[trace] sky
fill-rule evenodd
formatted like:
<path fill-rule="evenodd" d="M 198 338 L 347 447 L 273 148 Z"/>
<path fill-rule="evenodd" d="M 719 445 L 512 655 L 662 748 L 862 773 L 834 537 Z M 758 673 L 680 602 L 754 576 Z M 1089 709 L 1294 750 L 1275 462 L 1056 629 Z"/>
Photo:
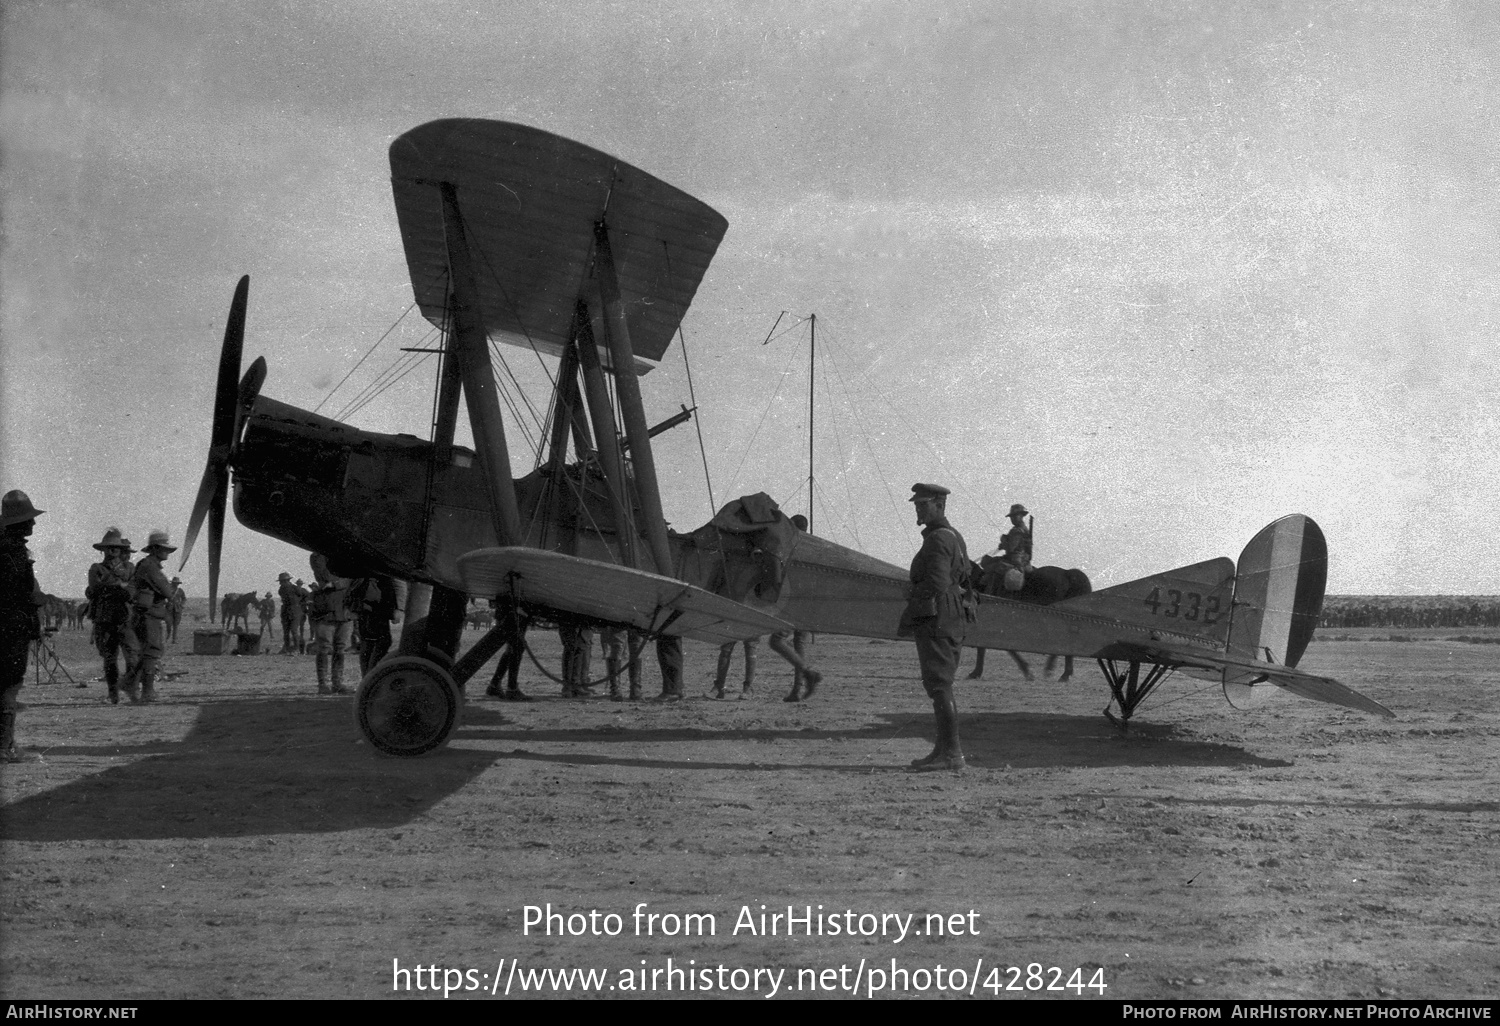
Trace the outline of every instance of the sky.
<path fill-rule="evenodd" d="M 950 486 L 949 516 L 976 555 L 995 546 L 1013 501 L 1036 515 L 1036 561 L 1086 569 L 1098 588 L 1240 550 L 1261 526 L 1289 512 L 1311 515 L 1328 537 L 1330 594 L 1500 594 L 1496 321 L 1500 300 L 1500 11 L 1485 3 L 937 2 L 746 3 L 148 2 L 0 2 L 0 489 L 21 488 L 45 511 L 31 542 L 44 589 L 78 596 L 104 528 L 117 523 L 138 545 L 154 527 L 182 538 L 206 457 L 217 354 L 235 281 L 252 276 L 245 358 L 267 357 L 266 396 L 337 415 L 431 330 L 415 313 L 390 192 L 387 147 L 398 134 L 432 119 L 461 116 L 523 122 L 609 152 L 713 205 L 731 226 L 683 324 L 684 341 L 641 384 L 652 423 L 697 400 L 699 419 L 657 439 L 666 517 L 688 531 L 733 497 L 766 490 L 790 513 L 808 511 L 809 323 L 816 312 L 813 531 L 904 567 L 920 541 L 907 496 L 917 480 Z M 281 569 L 306 577 L 306 555 L 229 518 L 221 590 L 269 590 Z M 430 361 L 346 415 L 354 426 L 428 436 L 434 371 Z M 502 372 L 545 410 L 545 375 L 534 355 L 508 347 Z M 508 425 L 515 473 L 535 465 L 525 417 Z M 202 547 L 180 574 L 190 595 L 208 591 Z"/>

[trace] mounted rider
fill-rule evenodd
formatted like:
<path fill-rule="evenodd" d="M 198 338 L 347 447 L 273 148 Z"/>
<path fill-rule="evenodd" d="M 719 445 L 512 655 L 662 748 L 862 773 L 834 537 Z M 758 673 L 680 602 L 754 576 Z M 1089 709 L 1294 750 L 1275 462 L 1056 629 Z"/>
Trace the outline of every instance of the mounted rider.
<path fill-rule="evenodd" d="M 1032 566 L 1033 541 L 1032 524 L 1027 522 L 1029 512 L 1023 504 L 1012 504 L 1008 516 L 1013 526 L 1001 537 L 994 553 L 982 556 L 978 564 L 982 573 L 982 578 L 974 583 L 981 592 L 992 594 L 1020 591 Z"/>

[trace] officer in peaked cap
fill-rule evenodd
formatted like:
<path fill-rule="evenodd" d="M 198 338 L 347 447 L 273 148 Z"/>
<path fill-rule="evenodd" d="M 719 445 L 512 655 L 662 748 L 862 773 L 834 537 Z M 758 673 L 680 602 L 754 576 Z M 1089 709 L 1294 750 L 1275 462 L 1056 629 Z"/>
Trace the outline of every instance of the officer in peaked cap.
<path fill-rule="evenodd" d="M 924 758 L 912 761 L 912 772 L 960 771 L 966 766 L 960 745 L 953 684 L 963 637 L 976 606 L 968 581 L 969 561 L 963 537 L 946 521 L 945 507 L 949 489 L 937 484 L 917 483 L 912 488 L 917 521 L 922 527 L 923 545 L 911 563 L 908 602 L 900 620 L 899 633 L 914 638 L 921 668 L 923 686 L 933 703 L 937 738 L 933 752 Z"/>
<path fill-rule="evenodd" d="M 132 580 L 135 567 L 128 557 L 134 551 L 118 527 L 111 526 L 106 531 L 102 540 L 92 546 L 103 553 L 101 561 L 90 566 L 85 594 L 93 627 L 93 641 L 102 660 L 109 701 L 118 704 L 120 678 L 119 656 L 123 655 L 126 676 L 132 672 L 139 657 L 140 643 L 132 624 Z"/>
<path fill-rule="evenodd" d="M 174 587 L 162 572 L 162 562 L 176 547 L 171 545 L 168 532 L 160 529 L 151 531 L 143 551 L 146 556 L 136 564 L 132 579 L 134 592 L 135 630 L 141 641 L 141 655 L 134 671 L 127 676 L 121 687 L 132 702 L 151 703 L 156 700 L 154 684 L 157 669 L 165 648 L 167 627 Z"/>
<path fill-rule="evenodd" d="M 24 683 L 32 643 L 42 637 L 39 611 L 45 600 L 36 579 L 26 540 L 33 531 L 35 518 L 45 512 L 34 507 L 26 492 L 14 489 L 0 497 L 0 761 L 11 763 L 40 761 L 36 753 L 24 753 L 16 746 L 15 737 L 19 692 Z"/>

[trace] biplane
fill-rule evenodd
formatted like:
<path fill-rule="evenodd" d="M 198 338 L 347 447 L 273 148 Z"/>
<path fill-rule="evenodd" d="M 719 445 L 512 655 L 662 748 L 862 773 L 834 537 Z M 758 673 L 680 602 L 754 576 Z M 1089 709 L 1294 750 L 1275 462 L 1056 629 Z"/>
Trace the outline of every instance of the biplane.
<path fill-rule="evenodd" d="M 719 213 L 689 195 L 610 155 L 532 127 L 486 120 L 448 119 L 422 125 L 396 138 L 389 150 L 395 204 L 416 304 L 441 334 L 432 438 L 366 431 L 263 396 L 264 357 L 241 376 L 249 278 L 235 289 L 221 353 L 208 461 L 183 546 L 184 565 L 206 518 L 211 599 L 215 596 L 231 470 L 235 516 L 247 527 L 327 557 L 337 572 L 351 576 L 381 574 L 432 587 L 428 613 L 405 627 L 400 650 L 370 670 L 355 694 L 355 722 L 375 749 L 397 756 L 419 755 L 444 745 L 460 721 L 464 683 L 504 644 L 505 618 L 460 658 L 459 642 L 470 595 L 550 620 L 627 629 L 642 636 L 722 642 L 793 630 L 894 639 L 904 602 L 906 570 L 798 530 L 764 493 L 736 499 L 695 532 L 673 532 L 664 519 L 639 378 L 662 359 L 729 225 Z M 1386 716 L 1389 710 L 1334 681 L 1295 669 L 1320 614 L 1328 558 L 1322 534 L 1309 518 L 1291 515 L 1265 528 L 1234 561 L 1209 560 L 1047 607 L 983 595 L 967 644 L 1099 659 L 1123 722 L 1173 669 L 1214 679 L 1237 707 L 1250 704 L 1270 687 Z M 514 479 L 489 351 L 491 342 L 523 346 L 556 361 L 546 452 L 534 472 Z M 453 441 L 461 404 L 472 429 L 473 449 Z"/>

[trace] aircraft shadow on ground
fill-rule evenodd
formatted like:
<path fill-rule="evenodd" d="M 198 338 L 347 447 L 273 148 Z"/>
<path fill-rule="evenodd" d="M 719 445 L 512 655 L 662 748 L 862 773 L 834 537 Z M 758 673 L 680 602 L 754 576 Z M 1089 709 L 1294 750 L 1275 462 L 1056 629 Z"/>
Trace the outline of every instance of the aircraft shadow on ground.
<path fill-rule="evenodd" d="M 356 740 L 348 702 L 232 700 L 202 704 L 197 723 L 182 742 L 111 746 L 57 746 L 48 757 L 124 757 L 132 760 L 15 802 L 0 812 L 0 837 L 14 841 L 190 839 L 396 827 L 411 821 L 498 762 L 514 760 L 651 769 L 865 773 L 903 770 L 910 741 L 924 750 L 931 737 L 931 716 L 888 714 L 852 729 L 694 728 L 525 730 L 494 707 L 470 705 L 452 746 L 418 760 L 383 758 Z M 1284 766 L 1288 763 L 1258 758 L 1237 747 L 1180 737 L 1175 727 L 1141 724 L 1125 737 L 1101 718 L 1017 713 L 964 716 L 964 751 L 976 768 L 1180 766 Z M 757 747 L 740 760 L 701 760 L 665 749 L 658 754 L 623 754 L 617 745 L 792 741 L 819 743 L 829 740 L 864 743 L 870 750 L 842 749 L 870 757 L 839 763 L 810 763 L 795 750 Z M 527 746 L 560 743 L 590 746 L 593 751 L 537 753 Z M 514 750 L 475 750 L 464 741 L 513 742 Z M 898 755 L 889 746 L 896 739 L 904 742 Z"/>
<path fill-rule="evenodd" d="M 1258 757 L 1237 746 L 1193 739 L 1171 725 L 1137 724 L 1124 734 L 1102 717 L 1020 713 L 1006 714 L 985 713 L 962 716 L 962 743 L 968 761 L 977 768 L 1100 768 L 1118 766 L 1286 767 L 1289 762 Z M 662 768 L 705 769 L 722 768 L 772 771 L 820 768 L 846 772 L 869 772 L 869 763 L 815 766 L 767 748 L 758 759 L 731 762 L 568 753 L 537 753 L 524 747 L 536 743 L 597 744 L 603 749 L 618 743 L 753 742 L 828 739 L 884 744 L 901 738 L 931 744 L 934 720 L 927 714 L 880 714 L 880 721 L 851 729 L 806 727 L 785 729 L 759 727 L 721 728 L 680 727 L 648 729 L 594 728 L 539 730 L 497 728 L 486 722 L 489 710 L 471 705 L 455 740 L 485 740 L 517 743 L 523 747 L 498 758 Z M 892 768 L 903 769 L 905 765 L 892 757 Z"/>
<path fill-rule="evenodd" d="M 473 780 L 498 759 L 495 753 L 449 748 L 434 758 L 404 760 L 381 757 L 357 740 L 349 702 L 231 700 L 202 704 L 196 725 L 181 742 L 110 746 L 58 746 L 48 750 L 47 759 L 60 762 L 69 756 L 126 757 L 132 760 L 14 802 L 0 811 L 0 837 L 12 841 L 143 839 L 191 839 L 289 833 L 328 832 L 404 825 Z"/>

